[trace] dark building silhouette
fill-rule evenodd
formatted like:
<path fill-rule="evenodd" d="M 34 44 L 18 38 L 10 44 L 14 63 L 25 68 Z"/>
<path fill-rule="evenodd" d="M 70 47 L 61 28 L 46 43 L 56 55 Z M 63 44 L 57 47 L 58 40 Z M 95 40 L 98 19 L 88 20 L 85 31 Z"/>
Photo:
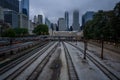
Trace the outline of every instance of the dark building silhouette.
<path fill-rule="evenodd" d="M 0 8 L 1 6 L 4 10 L 3 11 L 4 22 L 8 24 L 10 25 L 8 26 L 12 26 L 10 27 L 14 28 L 18 27 L 18 20 L 19 6 L 19 0 L 0 0 Z"/>
<path fill-rule="evenodd" d="M 92 20 L 95 13 L 96 12 L 91 11 L 87 11 L 82 17 L 82 30 L 83 28 L 83 27 L 87 21 Z"/>
<path fill-rule="evenodd" d="M 28 9 L 23 8 L 22 11 L 23 14 L 28 15 L 27 10 Z"/>
<path fill-rule="evenodd" d="M 19 1 L 17 0 L 0 0 L 0 6 L 3 8 L 9 9 L 14 11 L 19 12 Z"/>
<path fill-rule="evenodd" d="M 18 16 L 17 12 L 10 10 L 12 11 L 4 11 L 4 21 L 11 25 L 13 29 L 14 28 L 17 28 L 18 26 Z"/>

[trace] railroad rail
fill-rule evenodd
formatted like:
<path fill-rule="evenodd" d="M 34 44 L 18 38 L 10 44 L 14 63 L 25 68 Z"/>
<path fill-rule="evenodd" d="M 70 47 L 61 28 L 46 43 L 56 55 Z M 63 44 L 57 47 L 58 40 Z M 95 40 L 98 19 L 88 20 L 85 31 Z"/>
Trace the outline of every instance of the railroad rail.
<path fill-rule="evenodd" d="M 120 80 L 120 78 L 118 77 L 106 67 L 97 60 L 92 56 L 88 53 L 86 55 L 89 60 L 91 60 L 91 62 L 93 62 L 105 75 L 111 80 Z M 83 53 L 84 53 L 84 50 L 70 43 L 67 44 L 69 44 L 76 48 Z"/>
<path fill-rule="evenodd" d="M 12 68 L 23 61 L 28 58 L 34 54 L 35 53 L 31 52 L 27 54 L 26 54 L 23 56 L 15 60 L 4 66 L 3 67 L 0 67 L 0 75 L 4 73 Z M 43 49 L 47 44 L 48 45 L 49 44 L 44 43 L 43 44 L 42 43 L 38 49 Z M 44 44 L 45 44 L 46 44 L 45 46 Z M 0 65 L 2 66 L 2 64 Z"/>
<path fill-rule="evenodd" d="M 38 65 L 35 70 L 31 73 L 27 79 L 28 80 L 36 80 L 41 72 L 42 72 L 43 69 L 48 62 L 52 55 L 55 51 L 58 45 L 58 44 L 55 46 L 54 47 L 47 55 L 46 57 L 45 55 L 45 57 Z"/>
<path fill-rule="evenodd" d="M 5 47 L 4 49 L 0 50 L 0 57 L 10 54 L 10 52 L 15 53 L 16 53 L 23 50 L 33 46 L 39 43 L 40 42 L 35 42 L 26 44 L 25 43 L 20 45 Z"/>
<path fill-rule="evenodd" d="M 67 61 L 68 72 L 69 76 L 69 80 L 79 80 L 76 70 L 71 57 L 67 48 L 65 44 L 63 43 L 65 54 Z"/>
<path fill-rule="evenodd" d="M 36 60 L 43 54 L 44 54 L 45 51 L 55 43 L 53 43 L 43 49 L 37 52 L 37 55 L 36 55 L 28 61 L 24 63 L 24 64 L 14 71 L 3 80 L 12 80 L 16 78 L 18 75 L 19 77 L 19 73 L 20 74 L 29 66 Z"/>

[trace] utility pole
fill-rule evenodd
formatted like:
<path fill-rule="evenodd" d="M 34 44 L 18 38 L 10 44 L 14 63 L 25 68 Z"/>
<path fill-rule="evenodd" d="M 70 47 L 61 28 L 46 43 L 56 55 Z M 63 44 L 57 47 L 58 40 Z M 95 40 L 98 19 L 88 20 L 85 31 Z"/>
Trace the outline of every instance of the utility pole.
<path fill-rule="evenodd" d="M 103 35 L 101 35 L 101 59 L 103 59 L 103 50 L 104 46 Z"/>
<path fill-rule="evenodd" d="M 87 41 L 88 40 L 84 39 L 84 59 L 86 59 L 86 55 L 87 45 Z"/>
<path fill-rule="evenodd" d="M 76 46 L 77 44 L 77 36 L 76 38 Z"/>
<path fill-rule="evenodd" d="M 0 37 L 2 37 L 2 26 L 0 24 Z"/>

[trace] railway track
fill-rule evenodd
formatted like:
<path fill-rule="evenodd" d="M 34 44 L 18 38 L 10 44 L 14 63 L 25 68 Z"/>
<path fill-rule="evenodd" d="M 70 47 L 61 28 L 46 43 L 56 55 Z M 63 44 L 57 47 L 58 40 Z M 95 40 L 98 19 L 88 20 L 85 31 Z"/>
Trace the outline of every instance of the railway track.
<path fill-rule="evenodd" d="M 14 79 L 21 73 L 29 66 L 36 60 L 43 54 L 44 54 L 45 51 L 55 43 L 51 43 L 50 45 L 37 52 L 36 55 L 26 62 L 21 66 L 17 69 L 4 78 L 4 80 L 13 80 Z M 8 65 L 8 67 L 9 67 L 9 66 Z"/>
<path fill-rule="evenodd" d="M 37 80 L 37 79 L 39 75 L 42 71 L 45 66 L 48 62 L 52 55 L 55 51 L 58 45 L 58 43 L 47 55 L 46 57 L 45 55 L 45 57 L 38 65 L 35 70 L 31 73 L 27 79 L 28 80 Z"/>
<path fill-rule="evenodd" d="M 98 67 L 110 80 L 120 80 L 120 78 L 118 77 L 106 67 L 97 60 L 92 56 L 88 53 L 87 52 L 86 57 Z M 84 53 L 84 50 L 80 48 L 79 48 L 76 46 L 70 43 L 67 44 L 69 44 L 76 48 L 83 53 Z"/>
<path fill-rule="evenodd" d="M 63 43 L 65 54 L 67 61 L 68 72 L 69 76 L 69 80 L 79 80 L 77 73 L 75 68 L 71 57 L 67 48 L 65 44 Z"/>
<path fill-rule="evenodd" d="M 12 68 L 26 59 L 33 55 L 33 52 L 31 52 L 19 58 L 18 59 L 13 61 L 8 64 L 0 68 L 0 75 L 1 75 Z M 42 46 L 42 44 L 39 49 L 42 49 L 48 44 Z M 0 65 L 2 66 L 2 64 Z"/>
<path fill-rule="evenodd" d="M 39 43 L 40 42 L 36 42 L 32 43 L 33 42 L 29 43 L 23 43 L 22 45 L 22 43 L 18 45 L 17 43 L 15 46 L 11 46 L 7 47 L 9 46 L 6 47 L 2 50 L 0 50 L 0 56 L 8 54 L 10 54 L 11 51 L 16 52 L 17 52 L 21 49 L 27 48 L 27 47 L 35 45 Z"/>

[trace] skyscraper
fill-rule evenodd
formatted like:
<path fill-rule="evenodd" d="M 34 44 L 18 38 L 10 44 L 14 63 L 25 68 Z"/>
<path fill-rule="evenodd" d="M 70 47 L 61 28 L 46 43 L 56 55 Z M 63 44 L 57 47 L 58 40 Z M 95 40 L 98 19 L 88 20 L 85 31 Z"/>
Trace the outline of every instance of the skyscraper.
<path fill-rule="evenodd" d="M 43 24 L 43 16 L 42 15 L 38 15 L 38 25 L 41 24 Z"/>
<path fill-rule="evenodd" d="M 29 17 L 29 0 L 21 0 L 20 4 L 21 6 L 20 5 L 21 9 L 20 7 L 21 11 L 20 9 L 21 12 Z"/>
<path fill-rule="evenodd" d="M 28 23 L 29 25 L 29 0 L 20 0 L 19 3 L 19 26 L 22 28 L 27 28 L 28 30 L 29 26 Z"/>
<path fill-rule="evenodd" d="M 0 7 L 1 7 L 4 9 L 3 13 L 0 14 L 3 14 L 2 19 L 4 16 L 4 22 L 8 24 L 13 28 L 19 27 L 18 26 L 18 19 L 19 5 L 19 1 L 17 0 L 0 0 Z"/>
<path fill-rule="evenodd" d="M 0 0 L 0 6 L 3 8 L 11 10 L 18 12 L 19 12 L 19 1 L 17 0 Z"/>
<path fill-rule="evenodd" d="M 45 24 L 48 26 L 49 34 L 52 35 L 52 31 L 51 24 L 50 20 L 47 18 L 45 18 Z"/>
<path fill-rule="evenodd" d="M 34 19 L 34 23 L 36 24 L 38 20 L 37 21 L 37 16 L 35 14 Z"/>
<path fill-rule="evenodd" d="M 82 25 L 81 30 L 83 30 L 84 26 L 85 25 L 87 21 L 92 20 L 95 13 L 96 12 L 91 11 L 87 11 L 82 17 Z"/>
<path fill-rule="evenodd" d="M 87 11 L 82 17 L 82 25 L 84 25 L 87 21 L 92 20 L 95 13 L 96 12 L 91 11 Z"/>
<path fill-rule="evenodd" d="M 51 23 L 49 19 L 47 18 L 45 18 L 45 24 L 49 27 L 47 28 L 51 29 Z"/>
<path fill-rule="evenodd" d="M 0 7 L 0 20 L 4 21 L 4 16 L 3 9 L 4 8 Z"/>
<path fill-rule="evenodd" d="M 65 15 L 65 25 L 67 26 L 65 26 L 68 32 L 69 28 L 69 14 L 66 10 Z"/>
<path fill-rule="evenodd" d="M 56 31 L 57 31 L 57 24 L 54 23 L 53 26 L 53 30 Z"/>
<path fill-rule="evenodd" d="M 18 13 L 16 11 L 10 10 L 5 10 L 4 13 L 4 21 L 9 24 L 12 28 L 17 28 L 18 26 Z"/>
<path fill-rule="evenodd" d="M 73 21 L 72 28 L 73 26 L 73 31 L 79 31 L 80 27 L 79 20 L 79 11 L 77 10 L 76 9 L 73 13 Z"/>
<path fill-rule="evenodd" d="M 20 13 L 19 14 L 19 27 L 22 28 L 27 28 L 28 30 L 29 26 L 28 25 L 29 21 L 28 16 L 24 14 Z"/>
<path fill-rule="evenodd" d="M 66 28 L 65 25 L 66 27 L 65 23 L 65 19 L 63 18 L 59 18 L 58 23 L 59 31 L 65 31 L 66 29 Z"/>

